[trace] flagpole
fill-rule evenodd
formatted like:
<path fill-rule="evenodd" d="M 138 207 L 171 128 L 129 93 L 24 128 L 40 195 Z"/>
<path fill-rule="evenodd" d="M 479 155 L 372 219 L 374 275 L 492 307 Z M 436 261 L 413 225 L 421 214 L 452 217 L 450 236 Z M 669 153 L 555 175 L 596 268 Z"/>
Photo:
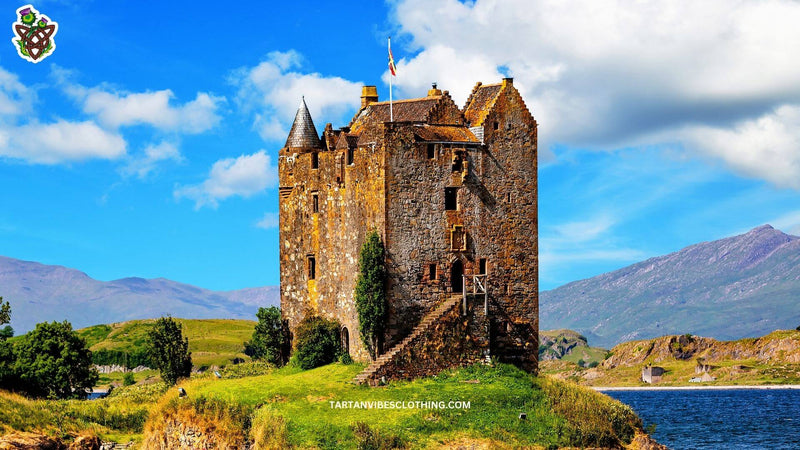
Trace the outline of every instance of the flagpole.
<path fill-rule="evenodd" d="M 393 122 L 393 116 L 392 97 L 392 80 L 394 76 L 390 67 L 390 118 L 390 122 Z M 391 56 L 391 51 L 390 36 L 388 39 L 388 49 Z"/>

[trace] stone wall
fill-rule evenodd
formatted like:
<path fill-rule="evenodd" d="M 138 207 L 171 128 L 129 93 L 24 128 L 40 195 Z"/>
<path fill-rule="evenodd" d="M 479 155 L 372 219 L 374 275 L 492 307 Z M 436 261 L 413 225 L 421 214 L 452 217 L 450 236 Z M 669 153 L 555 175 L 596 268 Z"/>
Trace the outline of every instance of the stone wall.
<path fill-rule="evenodd" d="M 462 315 L 462 304 L 457 302 L 446 313 L 425 330 L 420 336 L 405 347 L 388 362 L 381 366 L 371 377 L 370 384 L 374 385 L 383 378 L 387 380 L 410 379 L 438 374 L 444 367 L 463 367 L 482 361 L 489 344 L 486 333 L 488 324 L 481 305 L 470 302 L 467 315 Z"/>
<path fill-rule="evenodd" d="M 353 165 L 346 165 L 346 150 L 329 150 L 317 152 L 318 168 L 312 169 L 312 153 L 300 153 L 293 157 L 293 164 L 286 155 L 279 160 L 280 186 L 280 223 L 281 303 L 282 313 L 292 330 L 309 312 L 337 320 L 348 329 L 350 354 L 357 359 L 369 358 L 358 334 L 358 321 L 353 298 L 358 268 L 359 251 L 368 231 L 374 229 L 382 231 L 384 219 L 384 202 L 383 159 L 380 150 L 368 146 L 355 149 Z M 308 256 L 315 257 L 315 279 L 309 279 Z M 314 196 L 317 196 L 318 212 L 314 212 Z"/>

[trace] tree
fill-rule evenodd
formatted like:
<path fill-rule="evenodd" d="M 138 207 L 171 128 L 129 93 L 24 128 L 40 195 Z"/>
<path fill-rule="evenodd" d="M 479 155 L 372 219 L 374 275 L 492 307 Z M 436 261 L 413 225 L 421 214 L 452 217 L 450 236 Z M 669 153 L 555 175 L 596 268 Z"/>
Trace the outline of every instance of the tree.
<path fill-rule="evenodd" d="M 68 321 L 37 324 L 35 329 L 22 337 L 14 347 L 15 360 L 14 371 L 19 380 L 19 389 L 34 397 L 65 398 L 85 398 L 98 380 L 99 375 L 92 365 L 91 353 L 87 347 L 86 342 L 73 329 Z"/>
<path fill-rule="evenodd" d="M 387 310 L 385 289 L 386 277 L 384 247 L 380 237 L 376 231 L 371 231 L 367 236 L 361 248 L 359 258 L 359 272 L 356 284 L 355 295 L 355 300 L 359 321 L 359 329 L 362 341 L 365 345 L 373 359 L 377 358 L 380 341 L 384 333 L 386 322 Z"/>
<path fill-rule="evenodd" d="M 341 351 L 341 345 L 339 337 L 340 324 L 336 321 L 322 318 L 318 316 L 311 315 L 302 320 L 295 331 L 295 354 L 301 368 L 305 370 L 332 363 L 337 359 Z"/>
<path fill-rule="evenodd" d="M 14 361 L 13 348 L 11 344 L 6 340 L 14 335 L 13 329 L 9 326 L 0 329 L 0 388 L 9 388 L 12 382 L 14 373 L 13 366 Z M 0 326 L 10 322 L 10 304 L 7 302 L 3 302 L 3 298 L 0 296 Z"/>
<path fill-rule="evenodd" d="M 288 326 L 288 322 L 281 319 L 281 312 L 279 308 L 273 306 L 268 308 L 259 308 L 257 315 L 258 321 L 250 341 L 244 343 L 244 353 L 254 359 L 258 360 L 262 359 L 277 366 L 283 366 L 288 359 L 289 333 Z"/>
<path fill-rule="evenodd" d="M 6 324 L 10 322 L 10 315 L 11 311 L 9 301 L 3 302 L 3 297 L 0 297 L 0 325 Z"/>
<path fill-rule="evenodd" d="M 5 340 L 10 338 L 14 336 L 14 332 L 13 328 L 9 325 L 4 326 L 6 327 L 0 328 L 0 340 Z"/>
<path fill-rule="evenodd" d="M 173 386 L 179 378 L 190 377 L 192 366 L 191 354 L 188 350 L 188 338 L 183 337 L 181 324 L 170 317 L 160 317 L 148 332 L 147 348 L 150 360 L 156 368 L 160 370 L 162 380 Z"/>

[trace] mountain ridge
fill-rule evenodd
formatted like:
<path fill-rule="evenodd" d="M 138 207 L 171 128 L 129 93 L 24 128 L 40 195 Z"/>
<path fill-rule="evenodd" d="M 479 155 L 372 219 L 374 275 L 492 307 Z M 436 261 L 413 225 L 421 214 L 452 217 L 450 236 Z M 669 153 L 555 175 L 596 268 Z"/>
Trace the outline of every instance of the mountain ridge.
<path fill-rule="evenodd" d="M 575 281 L 540 294 L 540 313 L 542 328 L 569 328 L 586 335 L 592 345 L 609 347 L 624 341 L 657 337 L 669 334 L 691 333 L 726 340 L 764 335 L 776 329 L 795 328 L 800 321 L 796 298 L 800 298 L 800 237 L 785 234 L 769 225 L 762 225 L 740 235 L 695 244 L 669 254 L 651 258 L 614 271 L 583 280 Z"/>
<path fill-rule="evenodd" d="M 0 295 L 12 305 L 11 325 L 17 334 L 29 331 L 39 322 L 69 320 L 76 329 L 98 324 L 155 318 L 164 315 L 201 319 L 215 319 L 224 318 L 253 320 L 258 307 L 279 305 L 279 286 L 270 286 L 228 291 L 214 291 L 162 278 L 146 279 L 139 277 L 127 277 L 110 281 L 100 281 L 79 270 L 57 265 L 50 265 L 0 256 Z"/>

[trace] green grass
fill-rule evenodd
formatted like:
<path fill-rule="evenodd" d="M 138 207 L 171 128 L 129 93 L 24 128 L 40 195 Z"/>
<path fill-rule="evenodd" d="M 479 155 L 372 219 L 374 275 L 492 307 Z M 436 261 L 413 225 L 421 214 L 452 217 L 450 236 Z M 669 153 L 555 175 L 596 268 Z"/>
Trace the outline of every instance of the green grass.
<path fill-rule="evenodd" d="M 92 434 L 101 436 L 104 440 L 113 440 L 117 442 L 140 441 L 144 426 L 151 410 L 167 388 L 163 383 L 133 386 L 117 389 L 107 398 L 95 400 L 33 400 L 0 390 L 0 434 L 16 431 L 35 432 L 61 438 L 67 441 L 79 434 Z"/>
<path fill-rule="evenodd" d="M 226 404 L 234 411 L 244 410 L 251 416 L 254 430 L 268 422 L 270 433 L 274 433 L 276 426 L 281 429 L 286 443 L 291 446 L 327 448 L 355 448 L 357 441 L 367 435 L 377 435 L 379 439 L 402 442 L 415 449 L 467 440 L 492 442 L 496 445 L 558 446 L 612 444 L 620 439 L 630 439 L 638 420 L 630 409 L 602 395 L 560 382 L 539 379 L 506 364 L 491 368 L 480 366 L 444 372 L 438 376 L 407 382 L 394 382 L 378 389 L 354 385 L 351 380 L 364 367 L 359 365 L 342 365 L 338 363 L 308 371 L 291 368 L 275 370 L 265 375 L 234 379 L 196 378 L 183 385 L 189 394 L 187 399 L 180 399 L 175 392 L 167 392 L 150 423 L 154 428 L 151 433 L 162 432 L 157 425 L 179 409 L 182 401 L 189 410 L 197 407 L 196 402 L 216 401 L 216 411 Z M 387 401 L 469 402 L 470 409 L 348 409 L 331 407 L 338 401 L 373 402 Z M 228 429 L 237 425 L 218 426 L 230 436 L 260 438 L 244 428 L 235 433 Z M 608 418 L 615 410 L 624 418 L 616 430 Z M 579 414 L 568 414 L 578 403 L 586 408 Z M 527 413 L 528 420 L 519 420 L 519 413 Z M 367 431 L 358 428 L 360 424 L 366 425 Z M 567 392 L 570 401 L 562 401 Z M 586 420 L 575 420 L 585 414 Z"/>
<path fill-rule="evenodd" d="M 234 359 L 238 358 L 248 360 L 247 356 L 242 353 L 243 343 L 251 338 L 256 322 L 244 320 L 210 319 L 205 320 L 191 319 L 174 319 L 183 325 L 183 333 L 189 340 L 189 348 L 192 353 L 193 364 L 197 367 L 214 365 L 223 366 L 231 363 Z M 107 325 L 98 325 L 78 330 L 78 334 L 86 340 L 92 351 L 107 350 L 130 351 L 143 348 L 146 342 L 147 332 L 156 320 L 138 320 Z"/>

